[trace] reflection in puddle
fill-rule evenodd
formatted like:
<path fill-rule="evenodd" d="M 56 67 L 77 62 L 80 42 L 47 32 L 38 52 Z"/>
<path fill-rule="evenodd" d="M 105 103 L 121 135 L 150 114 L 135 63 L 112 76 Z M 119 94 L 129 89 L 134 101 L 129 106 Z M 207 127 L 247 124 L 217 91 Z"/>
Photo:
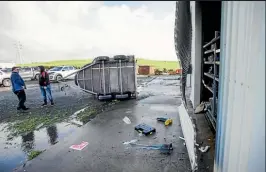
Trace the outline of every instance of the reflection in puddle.
<path fill-rule="evenodd" d="M 14 138 L 10 141 L 7 141 L 7 137 L 9 133 L 5 128 L 8 124 L 0 124 L 0 166 L 2 171 L 8 172 L 21 165 L 27 160 L 27 155 L 30 151 L 35 150 L 44 150 L 55 144 L 59 141 L 68 136 L 72 133 L 76 131 L 77 127 L 78 126 L 63 122 L 58 124 L 43 128 L 37 131 L 31 132 Z"/>
<path fill-rule="evenodd" d="M 52 145 L 56 144 L 57 142 L 58 135 L 56 126 L 54 125 L 46 128 L 47 132 L 47 134 L 49 137 L 49 143 Z"/>
<path fill-rule="evenodd" d="M 34 149 L 34 132 L 30 132 L 30 133 L 21 136 L 22 138 L 21 150 L 26 153 L 30 152 L 29 151 Z"/>

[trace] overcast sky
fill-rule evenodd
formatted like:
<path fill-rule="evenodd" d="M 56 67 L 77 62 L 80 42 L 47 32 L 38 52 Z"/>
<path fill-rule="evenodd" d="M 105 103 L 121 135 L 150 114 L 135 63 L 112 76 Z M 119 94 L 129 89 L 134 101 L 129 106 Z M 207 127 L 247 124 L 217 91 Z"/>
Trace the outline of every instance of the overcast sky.
<path fill-rule="evenodd" d="M 18 62 L 17 53 L 15 46 L 16 41 L 20 41 L 22 45 L 22 56 L 25 63 L 43 61 L 92 58 L 96 56 L 123 54 L 133 54 L 139 58 L 143 58 L 159 60 L 176 60 L 174 45 L 174 25 L 175 1 L 148 2 L 142 1 L 109 1 L 104 1 L 66 2 L 60 1 L 56 2 L 42 1 L 38 2 L 30 1 L 14 1 L 6 2 L 0 1 L 0 61 L 4 61 L 9 62 L 13 61 Z"/>

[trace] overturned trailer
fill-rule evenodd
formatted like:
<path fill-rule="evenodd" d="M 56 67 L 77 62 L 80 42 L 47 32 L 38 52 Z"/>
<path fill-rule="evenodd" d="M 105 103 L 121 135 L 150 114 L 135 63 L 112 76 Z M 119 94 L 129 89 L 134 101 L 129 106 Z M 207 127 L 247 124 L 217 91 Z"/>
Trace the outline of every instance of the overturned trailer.
<path fill-rule="evenodd" d="M 92 63 L 86 65 L 80 70 L 76 73 L 75 80 L 75 84 L 80 87 L 84 91 L 95 95 L 99 100 L 112 99 L 117 99 L 136 98 L 136 90 L 137 86 L 136 79 L 136 62 L 134 56 L 117 55 L 110 59 L 108 56 L 100 56 L 94 59 Z"/>

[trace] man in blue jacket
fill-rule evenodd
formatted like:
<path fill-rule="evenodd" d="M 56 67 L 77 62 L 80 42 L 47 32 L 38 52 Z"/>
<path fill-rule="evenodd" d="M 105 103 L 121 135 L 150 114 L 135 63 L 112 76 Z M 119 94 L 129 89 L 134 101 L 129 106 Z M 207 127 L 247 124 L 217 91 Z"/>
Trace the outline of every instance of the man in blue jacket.
<path fill-rule="evenodd" d="M 26 89 L 26 87 L 24 81 L 19 74 L 18 68 L 17 67 L 13 67 L 12 69 L 11 80 L 12 86 L 12 90 L 17 96 L 19 100 L 19 104 L 18 105 L 17 110 L 24 110 L 24 111 L 29 109 L 30 108 L 26 108 L 24 104 L 26 100 L 26 95 L 24 89 Z"/>

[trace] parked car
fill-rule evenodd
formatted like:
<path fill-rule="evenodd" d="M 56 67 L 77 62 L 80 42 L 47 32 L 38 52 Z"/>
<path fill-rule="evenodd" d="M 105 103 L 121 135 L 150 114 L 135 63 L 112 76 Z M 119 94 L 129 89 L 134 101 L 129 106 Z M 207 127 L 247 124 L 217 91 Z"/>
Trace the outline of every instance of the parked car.
<path fill-rule="evenodd" d="M 3 85 L 5 87 L 10 87 L 11 85 L 11 80 L 10 79 L 11 73 L 12 72 L 5 69 L 1 69 L 0 72 L 0 85 Z"/>
<path fill-rule="evenodd" d="M 38 80 L 39 76 L 39 71 L 38 67 L 22 67 L 20 68 L 19 69 L 19 73 L 21 77 L 25 80 Z M 2 85 L 6 87 L 7 87 L 11 86 L 10 77 L 11 77 L 12 69 L 10 68 L 3 68 L 5 69 L 0 69 L 1 73 L 0 71 L 0 85 Z"/>
<path fill-rule="evenodd" d="M 20 69 L 19 67 L 19 72 L 22 78 L 26 80 L 28 79 L 33 80 L 38 80 L 39 76 L 39 71 L 38 67 L 21 67 Z"/>
<path fill-rule="evenodd" d="M 78 70 L 74 67 L 72 66 L 58 66 L 56 67 L 55 67 L 47 71 L 49 75 L 49 79 L 52 81 L 58 81 L 70 74 L 73 73 L 74 73 Z M 75 74 L 72 75 L 66 78 L 67 79 L 73 79 L 75 78 Z"/>

